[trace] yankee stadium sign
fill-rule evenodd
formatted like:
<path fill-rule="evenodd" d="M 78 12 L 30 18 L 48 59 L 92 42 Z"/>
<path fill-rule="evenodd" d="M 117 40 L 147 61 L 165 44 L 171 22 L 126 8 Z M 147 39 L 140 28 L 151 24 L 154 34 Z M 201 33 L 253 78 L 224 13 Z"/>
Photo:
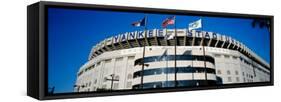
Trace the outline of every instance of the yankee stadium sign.
<path fill-rule="evenodd" d="M 147 30 L 147 32 L 143 31 L 128 32 L 121 34 L 108 38 L 101 42 L 96 45 L 97 48 L 102 47 L 105 45 L 108 45 L 125 41 L 133 40 L 138 39 L 144 39 L 146 33 L 146 38 L 151 38 L 155 37 L 160 38 L 166 38 L 166 36 L 174 36 L 175 34 L 175 30 L 173 29 L 154 29 L 150 30 Z M 198 38 L 211 39 L 223 41 L 230 43 L 232 43 L 236 45 L 240 45 L 240 43 L 234 39 L 228 36 L 218 34 L 218 33 L 202 31 L 193 30 L 181 29 L 177 29 L 177 37 L 193 37 Z"/>

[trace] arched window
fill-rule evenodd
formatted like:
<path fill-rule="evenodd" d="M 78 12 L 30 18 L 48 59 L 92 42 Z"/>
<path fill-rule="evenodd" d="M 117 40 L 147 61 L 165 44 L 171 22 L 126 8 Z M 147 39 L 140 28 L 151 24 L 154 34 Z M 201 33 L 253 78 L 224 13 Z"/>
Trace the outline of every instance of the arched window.
<path fill-rule="evenodd" d="M 230 75 L 232 73 L 228 70 L 227 69 L 227 74 Z"/>
<path fill-rule="evenodd" d="M 121 79 L 120 78 L 119 75 L 116 75 L 114 79 L 117 80 Z"/>
<path fill-rule="evenodd" d="M 107 80 L 107 78 L 105 76 L 103 82 L 106 82 Z"/>
<path fill-rule="evenodd" d="M 221 74 L 221 70 L 219 70 L 218 69 L 217 74 Z"/>
<path fill-rule="evenodd" d="M 90 81 L 88 85 L 91 86 L 91 82 Z"/>
<path fill-rule="evenodd" d="M 97 84 L 97 79 L 95 79 L 94 82 L 94 84 Z"/>
<path fill-rule="evenodd" d="M 128 74 L 127 79 L 132 79 L 133 77 L 133 75 L 132 74 Z"/>
<path fill-rule="evenodd" d="M 130 81 L 131 82 L 127 82 L 127 86 L 125 87 L 130 88 L 132 87 L 132 82 Z"/>
<path fill-rule="evenodd" d="M 119 87 L 119 83 L 114 83 L 113 85 L 113 89 L 118 89 Z"/>
<path fill-rule="evenodd" d="M 240 73 L 236 70 L 235 73 L 237 75 Z"/>

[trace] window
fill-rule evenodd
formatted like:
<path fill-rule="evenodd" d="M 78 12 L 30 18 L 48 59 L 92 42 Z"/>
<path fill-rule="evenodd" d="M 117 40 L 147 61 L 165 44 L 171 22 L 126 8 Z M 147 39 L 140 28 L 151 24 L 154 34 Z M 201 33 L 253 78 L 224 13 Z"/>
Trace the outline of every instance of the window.
<path fill-rule="evenodd" d="M 232 57 L 235 61 L 238 57 L 235 56 Z"/>
<path fill-rule="evenodd" d="M 127 86 L 125 87 L 130 88 L 132 87 L 132 82 L 127 82 Z"/>
<path fill-rule="evenodd" d="M 83 74 L 83 71 L 82 71 L 78 73 L 78 77 L 79 76 Z"/>
<path fill-rule="evenodd" d="M 84 88 L 86 86 L 84 84 L 80 87 Z"/>
<path fill-rule="evenodd" d="M 236 77 L 236 82 L 239 82 L 240 81 L 239 77 Z"/>
<path fill-rule="evenodd" d="M 117 80 L 119 80 L 119 76 L 117 74 L 114 79 Z"/>
<path fill-rule="evenodd" d="M 236 69 L 235 74 L 238 75 L 239 75 L 239 73 Z"/>
<path fill-rule="evenodd" d="M 106 61 L 105 59 L 105 63 L 110 63 L 111 61 L 111 59 L 107 59 Z"/>
<path fill-rule="evenodd" d="M 85 72 L 94 68 L 95 67 L 89 67 L 85 69 Z"/>
<path fill-rule="evenodd" d="M 221 55 L 219 54 L 214 54 L 215 57 L 221 57 Z"/>
<path fill-rule="evenodd" d="M 116 61 L 122 61 L 123 59 L 123 57 L 118 57 L 120 58 L 116 58 Z"/>
<path fill-rule="evenodd" d="M 118 89 L 119 85 L 119 83 L 114 83 L 113 85 L 113 89 Z"/>
<path fill-rule="evenodd" d="M 107 80 L 107 78 L 105 76 L 103 82 L 106 82 Z"/>
<path fill-rule="evenodd" d="M 127 79 L 132 79 L 133 78 L 132 74 L 128 74 Z"/>
<path fill-rule="evenodd" d="M 95 79 L 94 82 L 95 85 L 97 83 L 97 79 Z"/>
<path fill-rule="evenodd" d="M 225 58 L 229 58 L 231 56 L 227 55 L 224 55 Z"/>
<path fill-rule="evenodd" d="M 128 56 L 128 60 L 133 60 L 135 57 L 136 56 Z"/>
<path fill-rule="evenodd" d="M 89 86 L 91 86 L 91 82 L 89 82 Z"/>
<path fill-rule="evenodd" d="M 99 62 L 98 61 L 97 66 L 99 66 L 101 62 Z"/>
<path fill-rule="evenodd" d="M 231 77 L 228 77 L 228 82 L 231 82 L 232 81 Z"/>
<path fill-rule="evenodd" d="M 232 73 L 228 70 L 227 69 L 227 74 L 230 75 Z"/>
<path fill-rule="evenodd" d="M 221 74 L 221 70 L 219 70 L 218 69 L 217 74 Z"/>

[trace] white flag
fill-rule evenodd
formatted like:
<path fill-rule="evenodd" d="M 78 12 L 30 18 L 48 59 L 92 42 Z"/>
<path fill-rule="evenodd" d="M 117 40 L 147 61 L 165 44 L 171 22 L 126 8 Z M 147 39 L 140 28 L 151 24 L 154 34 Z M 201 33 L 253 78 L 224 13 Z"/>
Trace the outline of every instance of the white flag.
<path fill-rule="evenodd" d="M 160 61 L 166 61 L 167 59 L 167 48 L 162 55 L 157 59 Z"/>
<path fill-rule="evenodd" d="M 164 39 L 167 40 L 173 39 L 174 37 L 174 35 L 172 34 L 167 34 Z"/>
<path fill-rule="evenodd" d="M 188 29 L 189 30 L 197 29 L 202 27 L 202 20 L 200 19 L 196 21 L 189 24 Z"/>

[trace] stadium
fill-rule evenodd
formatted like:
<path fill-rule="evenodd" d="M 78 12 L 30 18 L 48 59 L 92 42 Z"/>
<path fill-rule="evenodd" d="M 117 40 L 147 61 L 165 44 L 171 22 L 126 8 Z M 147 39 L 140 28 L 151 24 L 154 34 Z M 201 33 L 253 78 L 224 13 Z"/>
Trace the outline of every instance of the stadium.
<path fill-rule="evenodd" d="M 94 46 L 89 54 L 88 61 L 81 67 L 77 73 L 77 78 L 74 87 L 74 92 L 82 92 L 106 90 L 119 90 L 142 89 L 178 87 L 191 87 L 211 85 L 260 82 L 266 82 L 270 81 L 270 65 L 263 59 L 242 43 L 231 37 L 213 32 L 183 29 L 152 29 L 150 30 L 128 32 L 107 38 Z"/>

